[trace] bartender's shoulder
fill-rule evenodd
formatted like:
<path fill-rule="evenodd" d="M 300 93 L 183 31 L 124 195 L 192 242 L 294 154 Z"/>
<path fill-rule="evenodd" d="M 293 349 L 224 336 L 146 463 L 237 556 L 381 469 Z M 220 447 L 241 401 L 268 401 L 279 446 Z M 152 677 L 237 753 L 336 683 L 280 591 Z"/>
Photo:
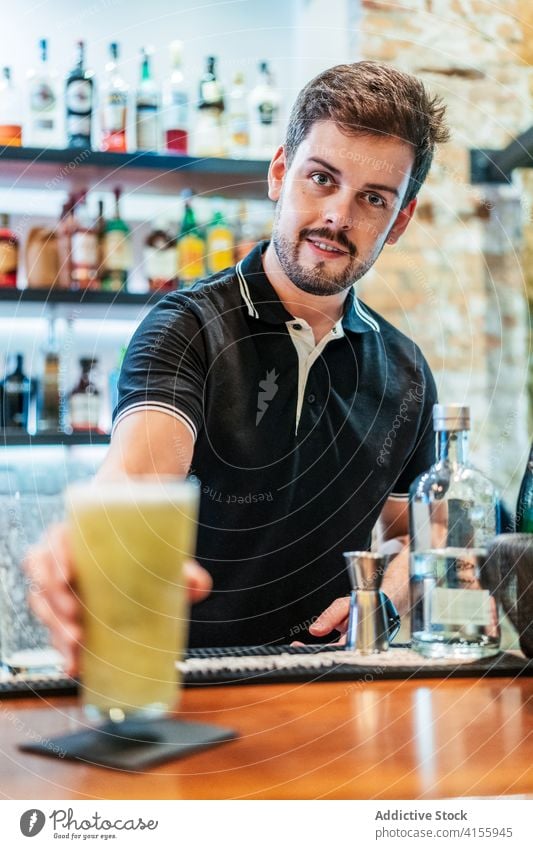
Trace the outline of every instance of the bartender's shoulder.
<path fill-rule="evenodd" d="M 199 305 L 228 300 L 239 297 L 239 291 L 234 267 L 230 267 L 216 273 L 200 279 L 191 286 L 185 289 L 179 289 L 167 295 L 161 303 L 172 304 L 182 307 L 188 305 Z"/>
<path fill-rule="evenodd" d="M 202 278 L 187 290 L 181 290 L 181 294 L 190 297 L 191 301 L 213 300 L 217 300 L 221 298 L 231 298 L 234 294 L 238 295 L 238 288 L 235 267 L 232 266 L 214 274 Z"/>
<path fill-rule="evenodd" d="M 177 314 L 188 312 L 200 316 L 203 310 L 209 310 L 214 307 L 219 310 L 221 305 L 226 306 L 230 305 L 234 299 L 238 301 L 239 291 L 234 267 L 230 267 L 220 272 L 200 279 L 188 288 L 177 289 L 168 293 L 156 303 L 152 310 L 153 314 L 173 312 Z"/>

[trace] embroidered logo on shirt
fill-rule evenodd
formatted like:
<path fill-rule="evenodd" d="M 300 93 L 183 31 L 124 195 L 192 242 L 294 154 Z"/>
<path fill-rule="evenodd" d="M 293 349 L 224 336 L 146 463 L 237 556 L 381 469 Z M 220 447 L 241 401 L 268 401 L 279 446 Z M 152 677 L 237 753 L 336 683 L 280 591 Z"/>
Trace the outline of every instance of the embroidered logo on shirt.
<path fill-rule="evenodd" d="M 278 390 L 278 386 L 276 382 L 279 376 L 273 368 L 271 371 L 267 371 L 265 379 L 259 381 L 258 404 L 256 419 L 256 426 L 259 424 L 265 413 L 268 408 L 269 403 L 275 396 Z"/>

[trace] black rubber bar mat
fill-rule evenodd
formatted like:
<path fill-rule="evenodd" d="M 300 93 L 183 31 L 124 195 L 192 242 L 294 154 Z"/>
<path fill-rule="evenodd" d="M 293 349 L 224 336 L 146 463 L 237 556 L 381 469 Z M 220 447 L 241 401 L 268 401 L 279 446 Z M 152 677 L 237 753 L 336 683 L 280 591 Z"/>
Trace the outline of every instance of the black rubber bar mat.
<path fill-rule="evenodd" d="M 189 651 L 184 661 L 179 664 L 185 686 L 210 686 L 223 684 L 295 683 L 300 682 L 396 680 L 405 679 L 533 675 L 533 660 L 527 660 L 519 653 L 501 653 L 495 656 L 475 661 L 438 661 L 425 659 L 405 646 L 392 648 L 383 654 L 362 657 L 353 652 L 348 652 L 333 646 L 309 646 L 304 648 L 285 646 L 260 646 L 198 649 Z M 0 672 L 0 699 L 35 694 L 51 696 L 77 693 L 77 682 L 54 670 L 38 673 L 26 673 Z"/>

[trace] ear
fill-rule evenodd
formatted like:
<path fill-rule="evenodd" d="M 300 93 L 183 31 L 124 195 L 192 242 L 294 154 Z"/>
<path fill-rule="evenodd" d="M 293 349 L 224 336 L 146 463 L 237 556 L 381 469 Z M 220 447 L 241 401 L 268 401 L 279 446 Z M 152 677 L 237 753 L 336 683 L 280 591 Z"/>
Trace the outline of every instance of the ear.
<path fill-rule="evenodd" d="M 283 146 L 279 146 L 270 163 L 268 174 L 268 196 L 270 200 L 277 201 L 280 197 L 283 180 L 286 172 L 286 160 Z"/>
<path fill-rule="evenodd" d="M 417 199 L 415 198 L 409 202 L 409 204 L 399 212 L 397 217 L 387 237 L 386 242 L 387 244 L 394 245 L 406 229 L 413 216 L 417 203 Z"/>

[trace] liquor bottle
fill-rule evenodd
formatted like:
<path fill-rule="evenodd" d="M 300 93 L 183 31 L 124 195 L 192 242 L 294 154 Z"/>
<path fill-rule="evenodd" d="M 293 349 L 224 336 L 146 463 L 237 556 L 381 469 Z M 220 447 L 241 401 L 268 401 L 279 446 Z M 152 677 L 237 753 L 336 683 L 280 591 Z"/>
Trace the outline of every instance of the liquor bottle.
<path fill-rule="evenodd" d="M 43 372 L 38 400 L 37 427 L 37 432 L 57 432 L 61 430 L 62 408 L 60 386 L 60 365 L 59 350 L 55 330 L 55 319 L 49 319 L 49 337 L 44 353 L 44 359 Z"/>
<path fill-rule="evenodd" d="M 180 287 L 189 287 L 205 275 L 205 252 L 206 248 L 204 240 L 200 234 L 194 213 L 190 202 L 186 199 L 185 210 L 177 245 L 177 268 L 178 280 Z"/>
<path fill-rule="evenodd" d="M 77 41 L 77 56 L 76 61 L 66 80 L 65 93 L 66 117 L 66 135 L 67 147 L 87 149 L 91 149 L 91 142 L 94 90 L 94 80 L 92 74 L 85 66 L 85 41 Z"/>
<path fill-rule="evenodd" d="M 491 564 L 487 560 L 487 549 L 496 533 L 498 498 L 492 483 L 468 462 L 468 443 L 470 424 L 470 408 L 457 405 L 434 405 L 433 422 L 436 434 L 438 460 L 430 469 L 415 480 L 410 489 L 411 589 L 411 627 L 412 647 L 427 657 L 454 657 L 477 658 L 493 654 L 499 650 L 499 633 L 496 598 L 491 591 L 497 589 L 498 581 L 487 580 Z"/>
<path fill-rule="evenodd" d="M 108 382 L 110 407 L 111 415 L 113 413 L 118 404 L 118 384 L 120 373 L 127 349 L 126 345 L 121 346 L 119 356 L 116 365 L 109 374 Z"/>
<path fill-rule="evenodd" d="M 60 284 L 60 265 L 58 232 L 56 228 L 45 226 L 36 226 L 29 230 L 24 246 L 26 278 L 27 287 L 37 289 L 49 289 Z"/>
<path fill-rule="evenodd" d="M 250 141 L 249 134 L 248 95 L 246 88 L 244 76 L 241 72 L 237 72 L 234 77 L 233 86 L 229 93 L 228 114 L 228 151 L 230 156 L 234 158 L 241 158 L 247 156 Z"/>
<path fill-rule="evenodd" d="M 3 212 L 0 216 L 0 288 L 16 288 L 17 282 L 17 277 L 19 250 L 19 242 L 17 236 L 9 227 L 9 216 Z"/>
<path fill-rule="evenodd" d="M 169 231 L 164 221 L 159 221 L 146 239 L 143 254 L 143 264 L 150 292 L 159 291 L 171 291 L 177 287 L 177 264 L 176 239 Z"/>
<path fill-rule="evenodd" d="M 207 229 L 207 269 L 209 273 L 216 273 L 225 269 L 233 265 L 234 259 L 234 236 L 221 211 L 215 211 L 212 219 Z"/>
<path fill-rule="evenodd" d="M 70 257 L 70 268 L 71 288 L 75 290 L 86 289 L 99 289 L 98 275 L 99 263 L 97 234 L 95 228 L 89 221 L 86 206 L 86 192 L 82 191 L 76 198 L 74 204 L 74 216 L 71 225 L 70 242 L 71 246 Z"/>
<path fill-rule="evenodd" d="M 188 125 L 189 121 L 188 108 L 188 96 L 182 69 L 182 42 L 176 40 L 170 44 L 171 64 L 172 70 L 169 78 L 166 82 L 163 89 L 163 115 L 165 147 L 167 151 L 183 154 L 187 154 L 188 148 Z"/>
<path fill-rule="evenodd" d="M 523 533 L 533 534 L 533 444 L 532 442 L 528 463 L 522 481 L 517 502 L 516 515 L 516 532 Z"/>
<path fill-rule="evenodd" d="M 94 228 L 96 234 L 98 263 L 98 279 L 101 286 L 103 274 L 104 244 L 104 237 L 106 222 L 104 215 L 104 203 L 102 199 L 99 199 L 97 216 L 95 221 Z"/>
<path fill-rule="evenodd" d="M 196 155 L 219 157 L 225 155 L 224 121 L 224 101 L 223 90 L 216 73 L 216 57 L 208 56 L 206 62 L 206 70 L 200 80 L 194 146 Z"/>
<path fill-rule="evenodd" d="M 23 354 L 16 354 L 16 365 L 13 371 L 6 376 L 3 382 L 3 419 L 5 428 L 27 431 L 32 387 L 30 379 L 24 373 Z"/>
<path fill-rule="evenodd" d="M 70 289 L 72 281 L 72 235 L 75 225 L 74 208 L 76 200 L 76 196 L 71 194 L 63 205 L 61 215 L 57 225 L 57 242 L 59 262 L 59 271 L 58 280 L 60 288 L 65 289 Z"/>
<path fill-rule="evenodd" d="M 280 128 L 279 124 L 280 104 L 280 96 L 276 87 L 267 62 L 262 61 L 259 66 L 259 81 L 250 94 L 249 104 L 250 108 L 250 156 L 259 159 L 270 159 L 280 141 Z"/>
<path fill-rule="evenodd" d="M 102 242 L 101 269 L 101 288 L 105 291 L 118 291 L 127 289 L 128 276 L 132 264 L 130 240 L 130 229 L 121 217 L 120 210 L 120 201 L 121 191 L 118 187 L 114 189 L 115 201 L 115 216 L 105 223 Z"/>
<path fill-rule="evenodd" d="M 128 87 L 121 75 L 118 67 L 119 49 L 118 43 L 112 42 L 109 46 L 109 61 L 105 67 L 106 76 L 102 87 L 101 134 L 101 147 L 102 151 L 119 152 L 126 152 L 126 133 L 127 117 Z"/>
<path fill-rule="evenodd" d="M 255 246 L 258 240 L 254 235 L 253 229 L 251 226 L 246 203 L 243 200 L 239 205 L 235 230 L 235 237 L 234 260 L 235 264 L 245 257 Z"/>
<path fill-rule="evenodd" d="M 39 63 L 36 69 L 31 70 L 28 75 L 29 115 L 27 126 L 24 136 L 24 143 L 28 145 L 42 148 L 59 147 L 61 143 L 59 132 L 59 115 L 57 91 L 57 75 L 50 70 L 48 58 L 48 39 L 40 39 L 39 44 Z"/>
<path fill-rule="evenodd" d="M 152 75 L 151 69 L 150 54 L 146 48 L 141 50 L 141 64 L 140 81 L 136 96 L 135 128 L 136 132 L 136 149 L 155 152 L 159 150 L 160 145 L 159 130 L 159 92 L 158 87 Z"/>
<path fill-rule="evenodd" d="M 3 67 L 0 82 L 0 148 L 7 146 L 21 146 L 22 142 L 21 101 L 19 93 L 14 85 L 12 80 L 11 69 L 8 67 Z"/>
<path fill-rule="evenodd" d="M 78 382 L 70 393 L 69 400 L 70 426 L 74 432 L 98 431 L 98 427 L 101 405 L 101 396 L 95 380 L 95 371 L 98 359 L 87 357 L 79 360 L 81 372 Z"/>

